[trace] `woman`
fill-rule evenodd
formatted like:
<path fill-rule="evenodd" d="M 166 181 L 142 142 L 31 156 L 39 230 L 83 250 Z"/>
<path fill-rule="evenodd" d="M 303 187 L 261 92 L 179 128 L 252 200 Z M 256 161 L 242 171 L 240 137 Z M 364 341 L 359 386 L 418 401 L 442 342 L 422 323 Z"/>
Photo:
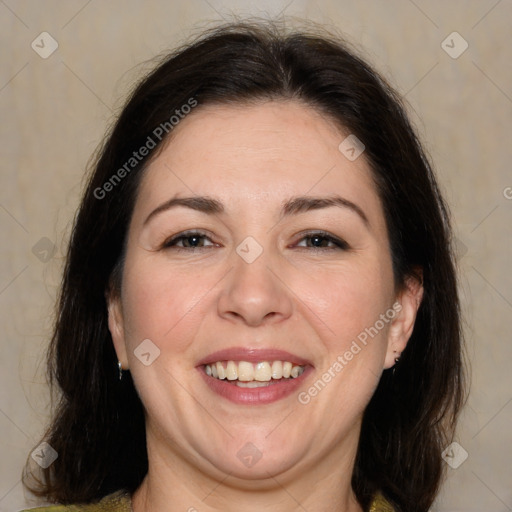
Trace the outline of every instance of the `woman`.
<path fill-rule="evenodd" d="M 190 511 L 427 511 L 437 494 L 443 473 L 442 451 L 450 441 L 464 395 L 459 310 L 447 212 L 432 171 L 397 96 L 383 80 L 340 41 L 326 34 L 286 33 L 275 24 L 238 24 L 220 27 L 167 57 L 133 92 L 101 150 L 78 213 L 69 247 L 55 331 L 49 355 L 50 374 L 63 394 L 45 439 L 56 457 L 29 486 L 52 503 L 81 504 L 79 510 Z"/>

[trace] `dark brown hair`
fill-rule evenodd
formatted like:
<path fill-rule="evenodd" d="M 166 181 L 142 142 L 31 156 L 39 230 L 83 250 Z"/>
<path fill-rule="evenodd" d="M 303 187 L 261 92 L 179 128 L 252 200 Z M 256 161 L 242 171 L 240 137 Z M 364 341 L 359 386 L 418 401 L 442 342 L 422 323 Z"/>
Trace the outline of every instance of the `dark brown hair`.
<path fill-rule="evenodd" d="M 384 209 L 390 243 L 395 281 L 399 287 L 421 267 L 424 293 L 412 336 L 395 371 L 385 371 L 364 415 L 352 484 L 358 499 L 365 511 L 376 491 L 381 491 L 400 512 L 427 512 L 437 494 L 443 473 L 442 451 L 451 438 L 465 395 L 459 303 L 451 247 L 449 218 L 434 175 L 396 92 L 341 39 L 321 30 L 288 32 L 275 22 L 256 23 L 242 22 L 217 27 L 168 56 L 135 88 L 101 148 L 75 220 L 65 266 L 54 333 L 48 355 L 50 382 L 59 388 L 61 397 L 45 439 L 58 453 L 58 459 L 29 484 L 34 492 L 54 502 L 91 502 L 119 489 L 136 490 L 148 470 L 143 407 L 128 373 L 120 383 L 117 376 L 117 361 L 108 327 L 105 295 L 113 282 L 115 292 L 121 280 L 125 239 L 142 172 L 166 139 L 113 183 L 112 178 L 147 141 L 157 126 L 169 126 L 170 116 L 193 99 L 199 104 L 237 104 L 265 100 L 297 100 L 318 110 L 362 141 Z M 108 194 L 98 193 L 110 181 Z"/>

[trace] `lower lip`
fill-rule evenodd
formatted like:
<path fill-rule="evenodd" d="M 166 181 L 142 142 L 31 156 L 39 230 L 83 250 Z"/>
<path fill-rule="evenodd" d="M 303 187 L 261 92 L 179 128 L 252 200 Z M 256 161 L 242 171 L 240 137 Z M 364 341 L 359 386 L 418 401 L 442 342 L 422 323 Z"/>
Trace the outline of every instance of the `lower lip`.
<path fill-rule="evenodd" d="M 300 376 L 286 380 L 282 380 L 269 385 L 256 388 L 243 388 L 231 383 L 226 380 L 221 380 L 207 375 L 204 370 L 203 366 L 197 368 L 198 369 L 209 388 L 217 394 L 237 404 L 261 405 L 271 403 L 287 397 L 296 392 L 303 383 L 305 376 L 309 373 L 310 367 L 306 367 L 304 371 Z"/>

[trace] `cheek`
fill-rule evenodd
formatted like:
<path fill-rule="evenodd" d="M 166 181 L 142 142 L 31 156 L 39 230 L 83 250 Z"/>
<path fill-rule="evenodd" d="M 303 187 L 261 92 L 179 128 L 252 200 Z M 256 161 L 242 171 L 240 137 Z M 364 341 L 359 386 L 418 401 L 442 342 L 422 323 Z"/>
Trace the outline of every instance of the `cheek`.
<path fill-rule="evenodd" d="M 200 327 L 197 318 L 197 314 L 201 307 L 203 299 L 213 284 L 210 279 L 203 279 L 197 275 L 191 275 L 175 269 L 171 272 L 169 266 L 154 261 L 149 264 L 144 263 L 132 265 L 130 270 L 125 273 L 123 289 L 123 294 L 126 299 L 123 303 L 127 342 L 132 350 L 145 339 L 150 339 L 157 345 L 162 352 L 171 351 L 175 354 L 184 351 L 192 341 L 195 331 Z"/>
<path fill-rule="evenodd" d="M 370 327 L 392 306 L 393 290 L 390 268 L 385 262 L 374 261 L 356 268 L 352 267 L 334 273 L 330 271 L 315 273 L 314 279 L 309 278 L 301 284 L 304 300 L 315 315 L 318 323 L 324 323 L 323 331 L 327 334 L 326 341 L 335 349 L 341 349 Z M 386 334 L 387 329 L 381 327 L 382 334 Z"/>
<path fill-rule="evenodd" d="M 298 400 L 312 416 L 320 417 L 327 430 L 326 438 L 340 440 L 353 426 L 354 419 L 361 417 L 377 386 L 382 372 L 387 345 L 387 337 L 390 323 L 381 321 L 379 317 L 392 307 L 392 293 L 384 270 L 372 272 L 367 268 L 365 273 L 347 271 L 333 279 L 332 273 L 324 275 L 320 274 L 313 280 L 308 280 L 307 295 L 307 306 L 312 310 L 308 317 L 310 324 L 314 324 L 319 343 L 317 350 L 319 364 L 315 368 L 315 376 L 299 394 Z"/>

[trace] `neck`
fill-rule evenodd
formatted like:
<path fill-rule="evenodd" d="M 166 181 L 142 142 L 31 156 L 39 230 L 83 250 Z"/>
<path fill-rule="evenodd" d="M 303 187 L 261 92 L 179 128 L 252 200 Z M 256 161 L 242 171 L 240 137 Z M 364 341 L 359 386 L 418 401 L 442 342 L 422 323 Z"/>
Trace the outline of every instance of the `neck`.
<path fill-rule="evenodd" d="M 244 479 L 209 468 L 198 469 L 198 465 L 171 449 L 165 450 L 159 442 L 158 449 L 152 449 L 152 438 L 148 435 L 148 450 L 149 468 L 145 479 L 133 496 L 133 512 L 173 512 L 177 511 L 198 512 L 233 512 L 241 510 L 245 512 L 259 512 L 263 510 L 278 510 L 284 512 L 303 510 L 310 512 L 324 512 L 336 510 L 338 512 L 362 512 L 351 487 L 351 478 L 357 444 L 346 438 L 334 449 L 319 460 L 279 472 L 268 473 L 268 478 L 253 480 Z"/>

